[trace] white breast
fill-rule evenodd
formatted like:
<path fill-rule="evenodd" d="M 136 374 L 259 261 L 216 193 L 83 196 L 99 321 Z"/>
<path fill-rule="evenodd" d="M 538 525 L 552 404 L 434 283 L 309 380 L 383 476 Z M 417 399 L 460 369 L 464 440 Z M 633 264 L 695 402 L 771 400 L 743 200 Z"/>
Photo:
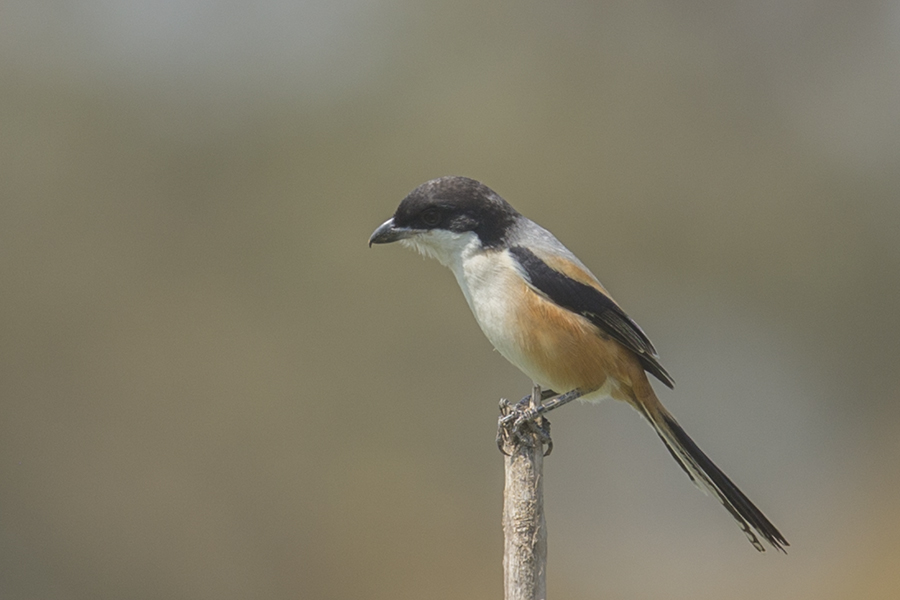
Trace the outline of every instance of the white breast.
<path fill-rule="evenodd" d="M 475 233 L 455 233 L 443 230 L 433 230 L 403 242 L 425 255 L 434 258 L 452 270 L 470 308 L 483 332 L 496 350 L 510 362 L 534 380 L 544 386 L 548 384 L 524 354 L 521 339 L 517 338 L 516 310 L 521 302 L 523 281 L 517 261 L 505 250 L 484 249 Z"/>
<path fill-rule="evenodd" d="M 482 250 L 478 241 L 461 253 L 459 262 L 448 265 L 454 273 L 479 326 L 497 351 L 509 361 L 534 380 L 538 375 L 523 352 L 522 340 L 515 335 L 518 330 L 516 310 L 522 299 L 522 288 L 524 284 L 516 260 L 505 250 Z"/>

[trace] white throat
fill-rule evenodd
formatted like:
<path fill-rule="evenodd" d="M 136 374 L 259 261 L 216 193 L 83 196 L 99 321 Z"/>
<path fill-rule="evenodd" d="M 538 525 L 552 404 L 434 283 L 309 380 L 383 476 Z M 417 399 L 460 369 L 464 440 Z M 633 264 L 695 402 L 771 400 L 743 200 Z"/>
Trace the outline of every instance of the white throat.
<path fill-rule="evenodd" d="M 480 240 L 474 232 L 457 233 L 445 230 L 430 230 L 418 234 L 410 238 L 401 240 L 401 244 L 415 250 L 424 256 L 438 260 L 442 264 L 450 268 L 456 273 L 461 266 L 464 256 L 481 250 Z"/>

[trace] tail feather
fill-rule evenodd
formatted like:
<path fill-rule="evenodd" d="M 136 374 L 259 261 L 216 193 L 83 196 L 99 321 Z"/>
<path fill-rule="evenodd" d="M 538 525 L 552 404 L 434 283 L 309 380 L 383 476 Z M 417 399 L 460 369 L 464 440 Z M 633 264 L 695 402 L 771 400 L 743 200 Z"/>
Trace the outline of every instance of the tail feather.
<path fill-rule="evenodd" d="M 738 523 L 756 549 L 762 552 L 765 548 L 758 538 L 757 533 L 776 549 L 783 552 L 789 544 L 780 532 L 730 479 L 706 456 L 667 410 L 656 399 L 655 406 L 647 406 L 636 404 L 639 410 L 653 427 L 673 457 L 696 485 L 703 491 L 710 493 L 724 506 Z"/>

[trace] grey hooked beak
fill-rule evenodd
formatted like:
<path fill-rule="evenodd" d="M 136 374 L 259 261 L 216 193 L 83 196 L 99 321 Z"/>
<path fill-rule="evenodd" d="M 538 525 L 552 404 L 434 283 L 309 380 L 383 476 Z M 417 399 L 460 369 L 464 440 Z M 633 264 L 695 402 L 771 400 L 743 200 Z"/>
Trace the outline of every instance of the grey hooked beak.
<path fill-rule="evenodd" d="M 418 233 L 418 230 L 412 229 L 405 227 L 395 227 L 393 218 L 386 221 L 373 232 L 368 243 L 370 248 L 374 244 L 384 244 L 393 242 L 408 238 Z"/>

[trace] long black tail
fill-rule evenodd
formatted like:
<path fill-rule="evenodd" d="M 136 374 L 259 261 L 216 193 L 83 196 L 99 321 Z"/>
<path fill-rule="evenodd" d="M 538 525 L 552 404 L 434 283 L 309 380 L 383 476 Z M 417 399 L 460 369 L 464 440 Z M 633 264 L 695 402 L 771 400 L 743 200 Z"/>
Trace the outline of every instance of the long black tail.
<path fill-rule="evenodd" d="M 650 406 L 638 405 L 638 410 L 646 417 L 666 446 L 670 453 L 692 480 L 702 491 L 710 493 L 729 511 L 756 549 L 762 552 L 765 548 L 758 538 L 757 533 L 776 549 L 783 552 L 789 544 L 781 533 L 728 477 L 707 457 L 667 410 L 654 397 L 654 401 Z"/>

